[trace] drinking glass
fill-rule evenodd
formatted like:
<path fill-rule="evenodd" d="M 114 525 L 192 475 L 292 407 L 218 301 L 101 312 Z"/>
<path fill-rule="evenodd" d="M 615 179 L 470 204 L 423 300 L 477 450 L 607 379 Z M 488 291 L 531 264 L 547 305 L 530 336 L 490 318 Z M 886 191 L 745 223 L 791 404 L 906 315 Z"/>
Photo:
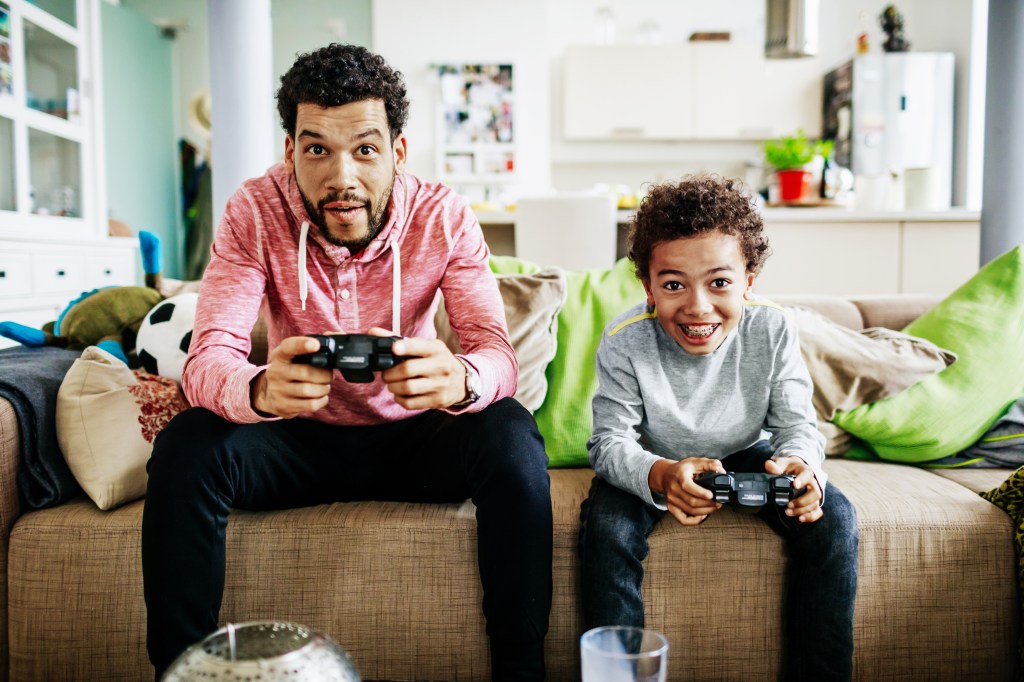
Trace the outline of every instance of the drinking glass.
<path fill-rule="evenodd" d="M 610 626 L 596 628 L 584 633 L 580 640 L 582 675 L 583 682 L 666 682 L 668 665 L 668 642 L 662 634 L 652 630 L 626 626 Z"/>

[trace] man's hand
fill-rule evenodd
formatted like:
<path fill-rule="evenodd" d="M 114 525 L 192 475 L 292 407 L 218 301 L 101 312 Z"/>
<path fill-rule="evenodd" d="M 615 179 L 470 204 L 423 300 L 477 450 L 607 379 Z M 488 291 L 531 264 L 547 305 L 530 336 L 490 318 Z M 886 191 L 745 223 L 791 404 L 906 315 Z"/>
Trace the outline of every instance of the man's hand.
<path fill-rule="evenodd" d="M 821 508 L 822 494 L 815 477 L 813 469 L 800 457 L 788 456 L 765 461 L 765 470 L 771 475 L 790 474 L 794 476 L 793 489 L 798 490 L 806 487 L 806 492 L 801 496 L 789 502 L 785 510 L 786 515 L 798 517 L 799 522 L 804 523 L 814 522 L 823 517 L 823 509 Z"/>
<path fill-rule="evenodd" d="M 319 349 L 319 342 L 309 337 L 289 337 L 281 342 L 271 353 L 268 367 L 251 382 L 251 403 L 257 412 L 285 418 L 291 418 L 303 413 L 315 412 L 327 404 L 333 370 L 310 365 L 292 363 L 296 355 L 315 352 Z"/>
<path fill-rule="evenodd" d="M 403 338 L 395 342 L 392 352 L 396 355 L 413 357 L 381 373 L 381 377 L 399 405 L 410 410 L 446 408 L 466 398 L 466 368 L 451 352 L 443 342 L 437 339 Z M 393 332 L 377 327 L 369 329 L 368 333 L 378 336 L 391 336 Z"/>
<path fill-rule="evenodd" d="M 708 515 L 722 506 L 714 501 L 712 492 L 696 484 L 693 479 L 696 474 L 708 471 L 726 473 L 720 461 L 716 459 L 691 457 L 678 461 L 661 459 L 654 464 L 648 476 L 648 482 L 652 491 L 665 494 L 668 510 L 682 525 L 695 525 L 701 523 Z"/>

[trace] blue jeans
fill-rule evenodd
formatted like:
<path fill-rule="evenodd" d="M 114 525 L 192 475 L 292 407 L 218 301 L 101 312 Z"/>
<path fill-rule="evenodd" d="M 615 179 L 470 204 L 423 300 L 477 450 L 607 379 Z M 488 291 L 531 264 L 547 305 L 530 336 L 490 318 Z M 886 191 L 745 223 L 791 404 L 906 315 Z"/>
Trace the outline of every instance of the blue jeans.
<path fill-rule="evenodd" d="M 479 568 L 494 680 L 540 680 L 544 678 L 544 645 L 551 602 L 552 518 L 547 461 L 543 440 L 530 413 L 513 399 L 503 399 L 476 413 L 454 415 L 432 410 L 401 421 L 371 426 L 334 426 L 302 418 L 243 425 L 229 423 L 206 409 L 194 408 L 178 414 L 158 436 L 148 465 L 149 479 L 142 523 L 142 560 L 150 658 L 158 677 L 185 648 L 216 630 L 225 579 L 225 533 L 230 509 L 275 510 L 354 500 L 390 500 L 445 503 L 472 499 L 476 506 Z"/>
<path fill-rule="evenodd" d="M 784 615 L 785 631 L 783 680 L 850 680 L 852 676 L 853 618 L 857 579 L 858 543 L 856 510 L 838 488 L 828 484 L 823 506 L 824 516 L 814 523 L 802 524 L 771 503 L 757 513 L 784 540 L 788 559 Z M 649 505 L 636 496 L 595 477 L 581 511 L 580 554 L 585 629 L 608 625 L 644 626 L 644 610 L 641 589 L 644 574 L 643 561 L 649 553 L 648 536 L 666 513 Z M 772 456 L 765 441 L 723 459 L 725 470 L 732 472 L 764 472 L 764 462 Z"/>

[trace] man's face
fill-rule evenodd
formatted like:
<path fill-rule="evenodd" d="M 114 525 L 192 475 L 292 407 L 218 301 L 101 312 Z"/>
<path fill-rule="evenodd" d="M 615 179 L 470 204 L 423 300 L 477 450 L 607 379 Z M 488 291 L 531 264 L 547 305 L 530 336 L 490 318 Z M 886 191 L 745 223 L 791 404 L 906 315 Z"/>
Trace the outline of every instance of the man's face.
<path fill-rule="evenodd" d="M 715 351 L 738 324 L 741 318 L 745 300 L 749 298 L 754 277 L 746 272 L 745 261 L 737 237 L 716 231 L 697 236 L 658 244 L 653 250 L 647 280 L 644 284 L 648 297 L 648 304 L 654 306 L 660 324 L 686 352 L 696 355 L 709 354 Z"/>
<path fill-rule="evenodd" d="M 347 247 L 353 255 L 362 250 L 381 230 L 387 218 L 387 207 L 396 174 L 403 171 L 406 157 L 405 138 L 400 136 L 392 145 L 384 103 L 377 98 L 326 108 L 308 103 L 298 104 L 294 139 L 288 135 L 285 144 L 285 165 L 294 175 L 308 214 L 327 240 L 334 244 Z"/>

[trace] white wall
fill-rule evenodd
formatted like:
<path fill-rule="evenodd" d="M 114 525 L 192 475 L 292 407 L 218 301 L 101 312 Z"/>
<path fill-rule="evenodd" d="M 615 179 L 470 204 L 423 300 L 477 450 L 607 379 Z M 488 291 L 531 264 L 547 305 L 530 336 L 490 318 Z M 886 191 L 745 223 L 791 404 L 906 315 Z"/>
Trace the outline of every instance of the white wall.
<path fill-rule="evenodd" d="M 547 29 L 544 21 L 545 3 L 541 0 L 374 0 L 372 7 L 372 49 L 405 75 L 411 104 L 409 122 L 406 128 L 409 156 L 408 171 L 425 178 L 436 178 L 435 143 L 435 116 L 438 100 L 438 82 L 431 65 L 450 63 L 512 63 L 515 94 L 514 124 L 518 185 L 522 194 L 542 193 L 549 188 L 551 175 L 550 126 L 551 95 L 548 79 Z"/>

